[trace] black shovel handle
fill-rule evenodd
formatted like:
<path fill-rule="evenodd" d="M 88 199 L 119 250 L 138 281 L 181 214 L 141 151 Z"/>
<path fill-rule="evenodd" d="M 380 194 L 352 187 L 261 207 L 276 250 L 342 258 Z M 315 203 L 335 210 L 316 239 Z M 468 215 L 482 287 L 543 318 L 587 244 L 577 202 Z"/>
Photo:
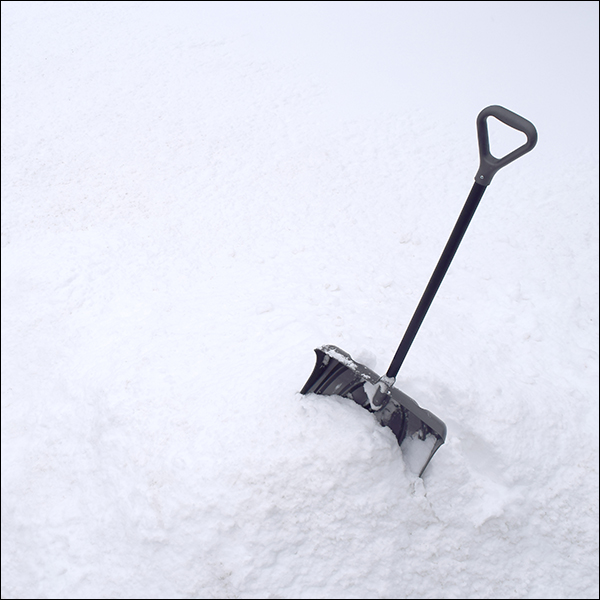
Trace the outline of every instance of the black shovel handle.
<path fill-rule="evenodd" d="M 475 177 L 476 182 L 485 186 L 489 185 L 494 175 L 502 168 L 533 149 L 537 142 L 537 131 L 532 123 L 515 113 L 501 106 L 493 105 L 482 110 L 477 117 L 477 127 L 480 162 L 479 169 Z M 490 151 L 488 127 L 487 120 L 491 115 L 506 125 L 525 134 L 527 139 L 525 143 L 508 154 L 501 158 L 494 157 Z"/>
<path fill-rule="evenodd" d="M 481 163 L 472 188 L 451 234 L 393 359 L 385 375 L 394 380 L 437 292 L 484 193 L 496 172 L 532 149 L 537 141 L 537 132 L 533 124 L 516 114 L 500 106 L 489 106 L 481 111 L 477 118 L 477 129 Z M 527 142 L 501 159 L 494 158 L 489 151 L 489 138 L 486 120 L 490 116 L 494 116 L 507 125 L 526 134 Z"/>

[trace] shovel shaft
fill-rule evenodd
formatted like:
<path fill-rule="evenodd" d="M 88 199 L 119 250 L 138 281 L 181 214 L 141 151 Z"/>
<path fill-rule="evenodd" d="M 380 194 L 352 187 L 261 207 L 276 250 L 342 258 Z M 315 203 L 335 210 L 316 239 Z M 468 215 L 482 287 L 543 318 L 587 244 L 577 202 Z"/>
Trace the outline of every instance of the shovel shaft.
<path fill-rule="evenodd" d="M 532 123 L 506 108 L 493 104 L 482 110 L 477 117 L 477 128 L 480 162 L 479 170 L 476 175 L 474 184 L 442 254 L 386 374 L 390 378 L 395 379 L 403 362 L 449 267 L 481 199 L 493 176 L 502 168 L 533 149 L 537 142 L 537 131 Z M 499 159 L 491 155 L 487 122 L 488 117 L 494 117 L 506 125 L 526 134 L 526 143 Z"/>
<path fill-rule="evenodd" d="M 387 377 L 395 378 L 398 373 L 437 292 L 443 280 L 483 195 L 487 186 L 475 182 L 433 273 L 418 305 L 386 374 Z"/>

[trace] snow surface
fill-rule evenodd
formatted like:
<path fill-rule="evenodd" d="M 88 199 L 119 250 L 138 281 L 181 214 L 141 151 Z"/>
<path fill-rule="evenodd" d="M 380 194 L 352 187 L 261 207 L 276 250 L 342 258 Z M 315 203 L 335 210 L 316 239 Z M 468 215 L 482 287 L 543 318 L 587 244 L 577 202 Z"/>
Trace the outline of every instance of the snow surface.
<path fill-rule="evenodd" d="M 598 598 L 598 2 L 344 2 L 2 2 L 2 598 Z M 406 469 L 397 440 L 362 408 L 344 399 L 298 394 L 314 365 L 313 348 L 332 342 L 380 373 L 385 372 L 470 188 L 478 165 L 475 118 L 489 104 L 501 104 L 531 120 L 540 132 L 537 148 L 495 176 L 398 378 L 397 386 L 447 423 L 449 436 L 420 480 Z M 492 152 L 509 142 L 492 132 Z"/>

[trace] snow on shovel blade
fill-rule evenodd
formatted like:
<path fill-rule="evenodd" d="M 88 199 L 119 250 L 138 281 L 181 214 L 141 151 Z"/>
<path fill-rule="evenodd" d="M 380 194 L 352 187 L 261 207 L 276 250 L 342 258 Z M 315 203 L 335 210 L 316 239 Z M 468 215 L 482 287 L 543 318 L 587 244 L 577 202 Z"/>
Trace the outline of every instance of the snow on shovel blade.
<path fill-rule="evenodd" d="M 371 412 L 381 425 L 389 427 L 395 435 L 403 453 L 403 457 L 409 469 L 420 476 L 439 447 L 444 443 L 446 436 L 446 426 L 439 418 L 421 407 L 411 398 L 392 386 L 389 402 L 382 408 L 376 411 L 372 408 L 367 392 L 370 386 L 374 386 L 380 378 L 374 371 L 352 359 L 350 355 L 333 345 L 327 345 L 315 350 L 317 357 L 315 368 L 300 393 L 305 394 L 312 393 L 324 395 L 335 395 L 351 399 Z"/>

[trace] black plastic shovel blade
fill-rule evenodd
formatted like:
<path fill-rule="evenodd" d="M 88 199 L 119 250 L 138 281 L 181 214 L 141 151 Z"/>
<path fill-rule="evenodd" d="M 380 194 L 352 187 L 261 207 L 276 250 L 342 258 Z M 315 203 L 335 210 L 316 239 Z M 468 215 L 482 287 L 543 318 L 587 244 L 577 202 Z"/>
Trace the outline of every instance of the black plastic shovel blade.
<path fill-rule="evenodd" d="M 351 399 L 372 413 L 382 426 L 391 428 L 402 450 L 405 462 L 411 471 L 421 476 L 435 452 L 445 442 L 447 426 L 433 414 L 419 406 L 415 401 L 395 387 L 391 388 L 390 400 L 383 408 L 376 410 L 372 409 L 366 389 L 378 382 L 380 378 L 374 371 L 352 359 L 350 355 L 333 345 L 327 345 L 315 350 L 317 357 L 315 368 L 301 391 L 302 394 L 314 393 L 324 395 L 335 395 Z"/>

